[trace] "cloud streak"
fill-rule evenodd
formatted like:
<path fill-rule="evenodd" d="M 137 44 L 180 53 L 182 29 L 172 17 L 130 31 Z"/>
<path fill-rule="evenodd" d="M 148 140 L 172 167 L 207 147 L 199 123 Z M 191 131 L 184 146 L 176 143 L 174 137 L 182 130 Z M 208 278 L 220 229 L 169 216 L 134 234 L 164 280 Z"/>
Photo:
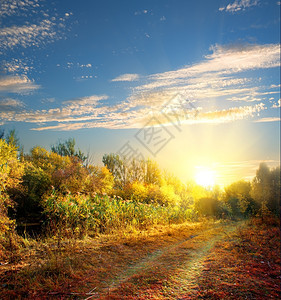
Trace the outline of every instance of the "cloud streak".
<path fill-rule="evenodd" d="M 135 81 L 139 79 L 139 75 L 137 74 L 124 74 L 122 75 L 121 75 L 111 80 L 113 82 L 131 81 Z"/>
<path fill-rule="evenodd" d="M 40 88 L 40 86 L 36 84 L 26 76 L 7 76 L 5 77 L 0 78 L 0 90 L 1 92 L 14 93 L 25 93 L 33 91 Z"/>
<path fill-rule="evenodd" d="M 267 118 L 263 118 L 253 121 L 257 123 L 272 122 L 280 122 L 281 118 L 280 120 L 280 117 L 265 117 Z"/>

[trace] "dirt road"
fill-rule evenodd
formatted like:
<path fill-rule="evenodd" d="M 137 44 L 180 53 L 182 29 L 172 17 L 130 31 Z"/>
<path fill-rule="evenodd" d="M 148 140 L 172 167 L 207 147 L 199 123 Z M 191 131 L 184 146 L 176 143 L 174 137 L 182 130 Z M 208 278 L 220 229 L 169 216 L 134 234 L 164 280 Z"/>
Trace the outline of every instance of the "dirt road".
<path fill-rule="evenodd" d="M 115 257 L 109 266 L 109 269 L 104 269 L 104 273 L 108 272 L 111 275 L 104 274 L 104 280 L 97 280 L 93 282 L 96 294 L 92 295 L 92 299 L 188 299 L 197 293 L 198 288 L 198 282 L 203 268 L 203 264 L 207 258 L 209 251 L 214 247 L 215 243 L 226 238 L 228 234 L 244 224 L 240 223 L 216 223 L 214 224 L 205 224 L 205 226 L 180 226 L 160 235 L 151 237 L 139 244 L 140 241 L 108 248 L 109 252 L 114 252 Z M 117 258 L 123 256 L 123 260 Z M 116 257 L 116 251 L 119 253 Z"/>
<path fill-rule="evenodd" d="M 36 299 L 40 300 L 57 299 L 113 299 L 124 300 L 137 299 L 141 300 L 150 299 L 175 299 L 179 300 L 190 299 L 261 299 L 281 299 L 281 286 L 280 232 L 278 226 L 241 222 L 208 221 L 202 222 L 157 227 L 139 231 L 133 229 L 78 241 L 66 240 L 58 250 L 57 244 L 35 244 L 36 248 L 29 250 L 20 262 L 2 265 L 0 272 L 0 299 Z"/>

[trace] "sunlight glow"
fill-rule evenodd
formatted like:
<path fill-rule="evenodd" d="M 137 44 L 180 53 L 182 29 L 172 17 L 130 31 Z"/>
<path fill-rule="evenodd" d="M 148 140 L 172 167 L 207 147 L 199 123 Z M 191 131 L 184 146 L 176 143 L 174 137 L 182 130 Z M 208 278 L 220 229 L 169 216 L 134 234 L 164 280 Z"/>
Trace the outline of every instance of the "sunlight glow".
<path fill-rule="evenodd" d="M 212 170 L 205 167 L 197 167 L 196 169 L 195 180 L 197 184 L 202 186 L 206 188 L 212 188 L 215 184 L 215 172 Z"/>

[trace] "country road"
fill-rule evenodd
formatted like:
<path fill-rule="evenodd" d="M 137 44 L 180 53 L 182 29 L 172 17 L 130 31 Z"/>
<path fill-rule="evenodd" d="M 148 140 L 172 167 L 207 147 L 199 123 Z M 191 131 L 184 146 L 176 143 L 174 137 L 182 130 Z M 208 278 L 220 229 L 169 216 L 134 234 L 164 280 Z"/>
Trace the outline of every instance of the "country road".
<path fill-rule="evenodd" d="M 120 245 L 112 247 L 108 246 L 109 253 L 114 252 L 115 259 L 108 265 L 108 269 L 102 269 L 105 276 L 103 281 L 93 281 L 95 292 L 89 299 L 190 299 L 185 296 L 191 297 L 198 289 L 198 283 L 204 263 L 210 250 L 214 247 L 215 243 L 224 239 L 239 227 L 243 226 L 243 222 L 228 222 L 202 226 L 180 226 L 161 236 L 156 236 L 152 237 L 147 241 L 143 241 L 142 245 L 138 242 L 130 244 Z M 127 259 L 120 262 L 120 256 Z"/>
<path fill-rule="evenodd" d="M 0 300 L 21 299 L 43 300 L 54 299 L 71 299 L 82 300 L 98 299 L 102 300 L 109 299 L 123 300 L 170 299 L 180 300 L 191 299 L 231 299 L 235 300 L 250 299 L 262 300 L 267 299 L 281 299 L 281 269 L 280 250 L 281 244 L 279 227 L 275 225 L 256 224 L 250 220 L 244 222 L 220 221 L 204 220 L 206 221 L 166 226 L 158 226 L 140 230 L 130 230 L 118 231 L 78 241 L 67 240 L 58 248 L 57 244 L 36 244 L 33 250 L 25 253 L 24 259 L 13 264 L 2 264 L 0 270 Z"/>

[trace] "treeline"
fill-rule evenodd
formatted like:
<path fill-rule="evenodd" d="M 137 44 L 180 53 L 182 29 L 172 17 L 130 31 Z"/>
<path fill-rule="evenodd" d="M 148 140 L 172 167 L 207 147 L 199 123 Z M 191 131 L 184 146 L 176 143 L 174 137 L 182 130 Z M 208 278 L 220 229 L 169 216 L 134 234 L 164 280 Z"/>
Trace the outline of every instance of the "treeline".
<path fill-rule="evenodd" d="M 265 163 L 261 163 L 252 182 L 242 181 L 235 182 L 222 190 L 218 187 L 208 190 L 191 182 L 186 184 L 182 183 L 177 177 L 160 169 L 156 162 L 148 159 L 141 161 L 133 160 L 129 161 L 115 154 L 107 154 L 103 156 L 104 167 L 91 165 L 87 156 L 80 149 L 76 149 L 75 139 L 70 139 L 53 145 L 49 151 L 39 146 L 33 148 L 25 155 L 13 130 L 6 137 L 0 134 L 0 180 L 1 184 L 0 205 L 0 238 L 5 239 L 6 234 L 27 223 L 37 223 L 49 233 L 55 235 L 73 235 L 81 236 L 128 226 L 142 228 L 155 224 L 177 223 L 209 216 L 220 218 L 238 218 L 269 213 L 279 214 L 280 186 L 280 167 L 269 169 Z"/>

